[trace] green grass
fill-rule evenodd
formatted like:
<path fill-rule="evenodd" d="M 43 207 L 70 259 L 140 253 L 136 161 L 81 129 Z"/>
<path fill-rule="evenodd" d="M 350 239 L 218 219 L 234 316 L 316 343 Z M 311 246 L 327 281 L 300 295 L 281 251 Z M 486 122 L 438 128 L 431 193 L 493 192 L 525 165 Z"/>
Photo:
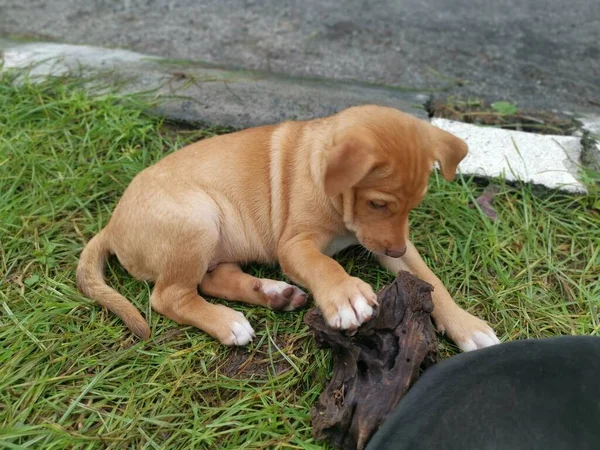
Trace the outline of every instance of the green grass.
<path fill-rule="evenodd" d="M 323 448 L 311 438 L 310 410 L 329 374 L 331 361 L 326 351 L 317 350 L 300 312 L 280 314 L 263 309 L 232 305 L 245 313 L 257 332 L 257 340 L 245 349 L 227 349 L 193 328 L 179 326 L 150 311 L 148 301 L 151 285 L 131 279 L 114 261 L 109 268 L 110 283 L 134 302 L 148 318 L 154 334 L 149 342 L 137 342 L 116 317 L 80 295 L 75 288 L 75 268 L 82 245 L 106 223 L 120 195 L 136 173 L 184 143 L 214 134 L 218 129 L 180 132 L 141 112 L 141 98 L 86 95 L 72 79 L 56 79 L 39 84 L 21 83 L 17 87 L 5 73 L 0 82 L 0 447 L 57 449 L 126 448 L 223 448 Z M 467 206 L 483 189 L 470 179 L 448 184 L 433 175 L 429 195 L 412 217 L 412 235 L 422 253 L 462 306 L 490 322 L 503 341 L 566 334 L 599 334 L 600 215 L 598 193 L 577 197 L 554 193 L 536 193 L 526 186 L 515 188 L 501 183 L 495 203 L 500 220 L 492 222 L 478 210 Z M 340 259 L 349 272 L 365 279 L 378 289 L 393 278 L 378 268 L 363 250 L 345 252 Z M 254 266 L 249 269 L 260 276 L 282 276 L 274 267 Z M 456 348 L 443 338 L 440 342 L 443 357 L 455 353 Z"/>

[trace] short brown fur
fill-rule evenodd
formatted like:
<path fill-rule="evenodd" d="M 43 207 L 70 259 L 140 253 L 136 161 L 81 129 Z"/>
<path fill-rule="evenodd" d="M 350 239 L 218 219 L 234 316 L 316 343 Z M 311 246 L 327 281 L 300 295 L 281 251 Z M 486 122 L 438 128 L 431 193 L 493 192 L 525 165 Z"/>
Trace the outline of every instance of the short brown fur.
<path fill-rule="evenodd" d="M 81 291 L 121 317 L 129 328 L 142 339 L 150 336 L 149 326 L 134 306 L 106 284 L 102 276 L 107 255 L 114 254 L 133 276 L 156 282 L 150 301 L 155 310 L 180 323 L 197 326 L 227 345 L 243 345 L 253 338 L 253 330 L 241 314 L 224 306 L 207 302 L 198 294 L 198 285 L 204 294 L 280 309 L 294 309 L 305 304 L 307 295 L 295 286 L 272 280 L 258 279 L 242 272 L 238 265 L 247 262 L 279 262 L 284 272 L 295 282 L 309 289 L 332 327 L 353 329 L 370 318 L 377 298 L 369 285 L 348 275 L 330 255 L 355 239 L 376 255 L 383 266 L 392 271 L 408 270 L 434 286 L 434 318 L 440 330 L 445 331 L 465 350 L 490 345 L 496 339 L 488 325 L 460 309 L 408 239 L 408 213 L 423 200 L 432 166 L 437 160 L 444 178 L 454 179 L 457 165 L 467 154 L 467 145 L 456 137 L 395 109 L 376 106 L 353 107 L 327 118 L 261 127 L 199 141 L 171 154 L 136 176 L 125 192 L 106 227 L 83 249 L 76 276 Z"/>

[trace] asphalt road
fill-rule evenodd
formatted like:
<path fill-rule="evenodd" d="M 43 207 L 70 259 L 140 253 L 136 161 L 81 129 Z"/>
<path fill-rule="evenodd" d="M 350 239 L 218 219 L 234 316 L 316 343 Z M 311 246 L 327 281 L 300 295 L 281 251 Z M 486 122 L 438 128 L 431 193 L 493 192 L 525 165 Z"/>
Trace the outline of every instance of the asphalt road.
<path fill-rule="evenodd" d="M 489 100 L 510 100 L 525 108 L 600 113 L 600 0 L 363 0 L 306 0 L 302 1 L 286 0 L 123 0 L 0 0 L 0 34 L 47 38 L 64 42 L 125 48 L 166 57 L 202 60 L 237 67 L 274 71 L 288 74 L 359 80 L 419 89 L 432 89 L 435 95 L 455 95 L 483 97 Z"/>

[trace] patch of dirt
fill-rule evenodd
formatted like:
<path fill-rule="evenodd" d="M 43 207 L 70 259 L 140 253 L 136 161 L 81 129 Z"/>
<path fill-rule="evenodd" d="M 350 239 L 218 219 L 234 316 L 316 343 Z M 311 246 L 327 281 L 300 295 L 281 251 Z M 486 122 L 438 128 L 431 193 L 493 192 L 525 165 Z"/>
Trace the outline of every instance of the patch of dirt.
<path fill-rule="evenodd" d="M 515 107 L 515 112 L 510 113 L 497 111 L 491 105 L 480 99 L 468 99 L 446 98 L 448 99 L 431 101 L 427 106 L 429 117 L 435 117 L 464 122 L 478 125 L 489 126 L 512 130 L 555 135 L 571 135 L 579 128 L 574 120 L 560 116 L 551 112 L 530 111 L 520 110 Z"/>
<path fill-rule="evenodd" d="M 18 287 L 20 288 L 24 288 L 25 286 L 23 282 L 23 279 L 24 275 L 18 271 L 7 276 L 6 281 L 9 283 L 14 284 Z"/>
<path fill-rule="evenodd" d="M 276 375 L 283 373 L 291 369 L 290 365 L 280 353 L 272 346 L 271 356 L 268 354 L 269 344 L 265 343 L 260 348 L 249 350 L 247 348 L 237 347 L 232 349 L 227 357 L 219 367 L 219 372 L 228 377 L 236 379 L 261 378 L 268 378 L 269 373 L 274 371 Z M 289 343 L 287 339 L 283 337 L 275 337 L 275 343 L 284 353 L 289 354 Z"/>
<path fill-rule="evenodd" d="M 172 140 L 179 138 L 189 143 L 212 137 L 218 135 L 231 133 L 237 131 L 234 129 L 229 127 L 192 124 L 184 121 L 164 120 L 158 131 L 161 135 L 167 139 Z"/>

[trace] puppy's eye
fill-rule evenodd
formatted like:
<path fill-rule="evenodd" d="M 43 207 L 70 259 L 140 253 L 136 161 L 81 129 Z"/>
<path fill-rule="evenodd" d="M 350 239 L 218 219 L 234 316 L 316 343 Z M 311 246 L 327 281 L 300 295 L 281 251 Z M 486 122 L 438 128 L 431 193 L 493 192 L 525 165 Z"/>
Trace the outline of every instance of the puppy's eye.
<path fill-rule="evenodd" d="M 368 203 L 371 208 L 376 209 L 382 209 L 387 207 L 387 202 L 379 200 L 370 200 Z"/>

